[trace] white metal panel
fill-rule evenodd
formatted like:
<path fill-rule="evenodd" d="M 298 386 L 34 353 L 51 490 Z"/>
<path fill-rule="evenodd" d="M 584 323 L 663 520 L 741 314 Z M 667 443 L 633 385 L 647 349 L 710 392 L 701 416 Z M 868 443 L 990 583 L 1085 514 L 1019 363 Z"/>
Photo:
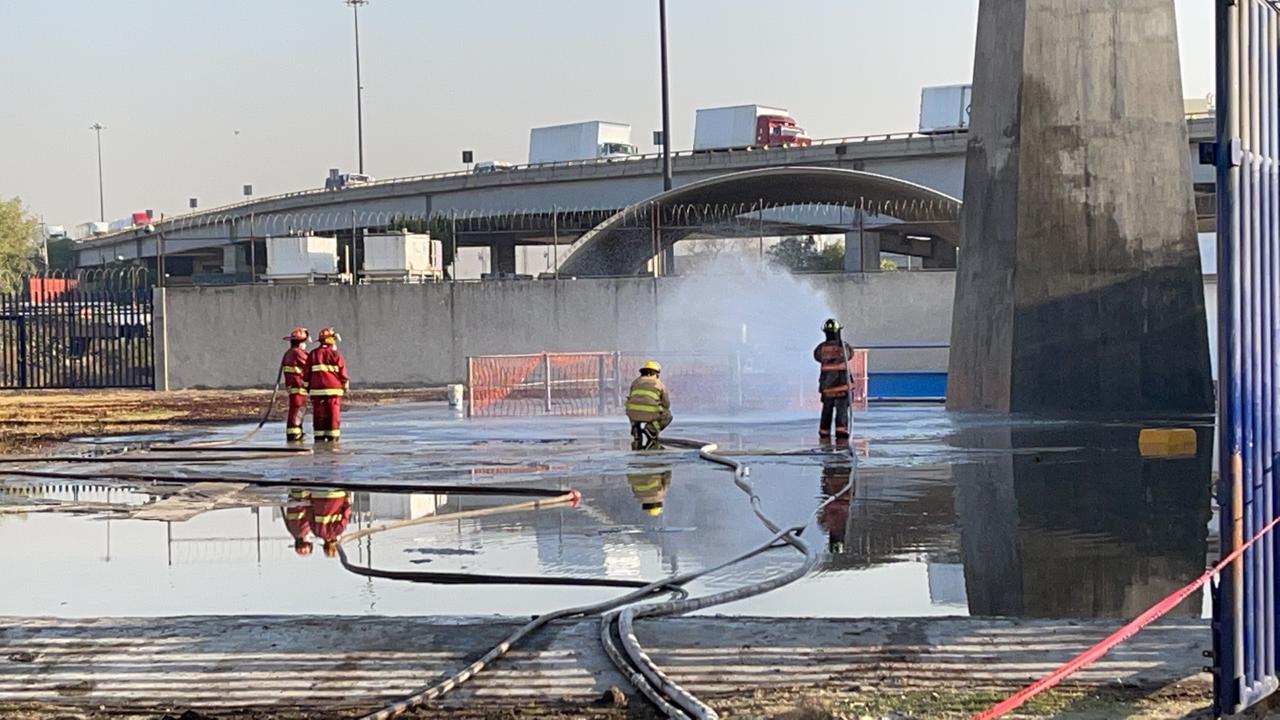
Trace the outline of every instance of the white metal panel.
<path fill-rule="evenodd" d="M 330 275 L 338 273 L 337 238 L 312 235 L 301 236 L 269 237 L 265 240 L 267 252 L 267 277 L 292 277 L 310 275 Z"/>
<path fill-rule="evenodd" d="M 632 129 L 630 125 L 616 123 L 600 122 L 598 125 L 598 130 L 596 138 L 595 138 L 597 145 L 607 143 L 632 144 Z"/>
<path fill-rule="evenodd" d="M 631 127 L 625 124 L 596 121 L 582 122 L 531 129 L 530 137 L 529 163 L 559 162 L 596 159 L 599 155 L 600 145 L 605 142 L 631 144 Z"/>
<path fill-rule="evenodd" d="M 952 85 L 950 86 L 928 87 L 921 89 L 920 132 L 944 132 L 968 129 L 971 85 Z"/>
<path fill-rule="evenodd" d="M 433 242 L 428 233 L 413 233 L 398 232 L 383 234 L 372 234 L 365 237 L 363 270 L 367 273 L 381 273 L 415 275 L 434 275 L 439 269 L 440 254 L 438 241 Z"/>
<path fill-rule="evenodd" d="M 757 119 L 763 115 L 791 117 L 786 109 L 757 105 L 741 105 L 725 107 L 700 109 L 696 111 L 694 146 L 695 150 L 747 147 L 756 145 Z"/>

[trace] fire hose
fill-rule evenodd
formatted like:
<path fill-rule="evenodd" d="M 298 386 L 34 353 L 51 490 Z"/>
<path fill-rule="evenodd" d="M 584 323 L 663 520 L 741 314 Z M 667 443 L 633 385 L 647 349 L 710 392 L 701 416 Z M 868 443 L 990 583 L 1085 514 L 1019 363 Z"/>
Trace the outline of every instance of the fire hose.
<path fill-rule="evenodd" d="M 732 470 L 735 484 L 748 495 L 754 513 L 773 535 L 768 541 L 715 566 L 650 582 L 597 578 L 554 578 L 529 576 L 382 570 L 354 565 L 347 556 L 343 545 L 375 534 L 429 522 L 478 517 L 576 504 L 581 496 L 574 490 L 496 486 L 449 485 L 427 486 L 417 483 L 324 481 L 326 487 L 374 492 L 415 492 L 526 497 L 530 500 L 494 507 L 388 523 L 342 535 L 337 548 L 343 569 L 367 577 L 445 584 L 527 584 L 622 587 L 635 588 L 630 592 L 607 601 L 545 613 L 518 629 L 479 659 L 450 677 L 365 718 L 369 720 L 387 720 L 440 697 L 467 681 L 538 629 L 557 620 L 602 615 L 601 636 L 607 654 L 627 678 L 669 718 L 716 718 L 716 713 L 668 678 L 644 653 L 634 635 L 634 619 L 677 614 L 755 596 L 790 583 L 809 573 L 818 560 L 816 551 L 800 539 L 804 524 L 782 529 L 762 512 L 760 499 L 747 479 L 750 469 L 740 461 L 716 453 L 716 444 L 675 438 L 663 438 L 671 446 L 699 449 L 700 458 Z M 688 600 L 685 584 L 777 548 L 790 545 L 805 554 L 805 562 L 788 572 L 748 586 Z M 140 483 L 195 482 L 255 485 L 261 487 L 312 488 L 316 483 L 243 476 L 193 475 L 180 477 L 144 472 L 86 472 L 0 468 L 4 476 L 81 481 L 109 479 Z M 151 460 L 171 462 L 205 458 L 204 450 L 227 459 L 234 457 L 233 448 L 206 448 L 191 456 L 156 456 Z M 630 607 L 633 603 L 664 594 L 675 598 L 662 603 Z M 609 634 L 616 623 L 624 651 L 619 651 Z M 851 487 L 853 481 L 818 507 L 815 514 Z M 90 462 L 102 460 L 91 456 L 71 456 L 65 460 Z"/>
<path fill-rule="evenodd" d="M 343 535 L 338 542 L 339 559 L 345 570 L 366 577 L 441 584 L 523 584 L 628 587 L 635 589 L 611 600 L 544 613 L 517 629 L 479 659 L 453 675 L 379 711 L 364 716 L 364 720 L 388 720 L 441 697 L 466 682 L 538 629 L 558 620 L 601 616 L 601 642 L 614 665 L 668 718 L 718 719 L 716 712 L 668 677 L 646 654 L 635 636 L 634 623 L 637 619 L 681 614 L 756 596 L 792 583 L 810 573 L 819 560 L 817 551 L 800 538 L 807 523 L 783 529 L 763 512 L 760 499 L 749 479 L 749 466 L 730 455 L 769 455 L 812 454 L 808 451 L 720 451 L 715 443 L 676 438 L 662 438 L 669 445 L 697 450 L 700 458 L 731 470 L 735 485 L 748 496 L 753 513 L 773 535 L 768 541 L 715 566 L 650 582 L 597 578 L 574 578 L 385 570 L 355 565 L 349 559 L 343 545 L 383 532 L 441 520 L 453 520 L 578 504 L 578 491 L 494 486 L 427 486 L 411 483 L 363 483 L 323 482 L 326 487 L 374 492 L 416 492 L 533 497 L 525 501 L 494 507 L 386 523 Z M 0 458 L 0 464 L 39 462 L 108 463 L 131 462 L 225 462 L 311 453 L 306 448 L 235 448 L 258 433 L 270 418 L 283 374 L 281 370 L 260 422 L 250 432 L 230 440 L 181 445 L 151 445 L 144 454 Z M 786 545 L 803 553 L 804 562 L 789 571 L 749 585 L 690 599 L 685 584 Z M 182 481 L 255 485 L 261 487 L 311 488 L 316 484 L 251 477 L 197 476 L 176 477 L 140 472 L 75 473 L 50 470 L 0 469 L 0 475 L 61 480 L 92 480 L 111 479 L 143 483 Z M 818 506 L 809 520 L 852 487 L 853 479 Z M 663 602 L 635 605 L 655 595 L 670 595 L 674 598 Z M 614 635 L 615 631 L 622 647 L 619 651 Z"/>
<path fill-rule="evenodd" d="M 748 480 L 749 468 L 743 463 L 718 453 L 715 443 L 664 437 L 663 442 L 674 446 L 697 449 L 702 459 L 731 469 L 736 486 L 748 495 L 754 514 L 773 535 L 767 542 L 713 567 L 676 575 L 648 584 L 622 596 L 594 604 L 566 608 L 542 614 L 514 631 L 479 659 L 449 677 L 379 711 L 363 716 L 362 720 L 389 720 L 443 696 L 473 677 L 535 631 L 553 621 L 601 615 L 601 640 L 606 652 L 617 667 L 657 708 L 670 718 L 718 718 L 716 713 L 665 675 L 648 657 L 635 639 L 633 623 L 636 618 L 678 614 L 751 597 L 782 587 L 807 575 L 818 562 L 817 551 L 799 537 L 807 523 L 783 529 L 763 513 L 759 497 Z M 800 565 L 785 573 L 750 585 L 689 600 L 681 588 L 689 582 L 739 563 L 778 547 L 780 542 L 795 548 L 806 557 Z M 667 602 L 636 607 L 628 607 L 655 594 L 674 593 L 678 598 Z M 845 486 L 818 506 L 810 519 L 851 488 L 854 482 L 852 477 Z M 621 623 L 618 628 L 625 654 L 617 649 L 611 636 L 614 620 Z M 400 527 L 417 521 L 391 524 Z"/>

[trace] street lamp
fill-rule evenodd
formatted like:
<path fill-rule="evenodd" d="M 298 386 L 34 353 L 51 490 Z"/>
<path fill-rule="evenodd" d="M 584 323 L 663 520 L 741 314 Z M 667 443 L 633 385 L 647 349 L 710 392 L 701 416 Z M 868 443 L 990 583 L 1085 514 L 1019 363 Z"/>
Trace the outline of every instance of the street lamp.
<path fill-rule="evenodd" d="M 100 222 L 105 222 L 105 210 L 103 186 L 102 158 L 101 145 L 101 131 L 107 128 L 100 123 L 96 122 L 89 128 L 95 132 L 97 141 L 97 154 L 100 207 Z"/>
<path fill-rule="evenodd" d="M 662 136 L 663 172 L 663 191 L 668 191 L 672 189 L 672 173 L 670 151 L 671 137 L 670 126 L 667 44 L 666 0 L 659 0 L 660 42 L 661 66 Z"/>
<path fill-rule="evenodd" d="M 362 90 L 360 60 L 358 15 L 359 7 L 368 3 L 368 0 L 344 0 L 345 4 L 351 7 L 353 11 L 353 15 L 355 42 L 356 95 L 358 148 L 358 166 L 360 174 L 364 174 L 363 141 L 362 112 Z"/>

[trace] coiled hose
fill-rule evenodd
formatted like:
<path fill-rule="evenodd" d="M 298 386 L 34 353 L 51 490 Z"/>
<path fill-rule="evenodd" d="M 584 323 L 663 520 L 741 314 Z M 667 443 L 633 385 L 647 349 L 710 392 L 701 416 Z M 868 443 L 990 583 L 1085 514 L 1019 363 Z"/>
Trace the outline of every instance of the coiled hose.
<path fill-rule="evenodd" d="M 733 472 L 735 485 L 749 496 L 754 514 L 775 536 L 802 553 L 805 559 L 800 565 L 785 573 L 753 584 L 697 598 L 682 599 L 640 606 L 632 605 L 606 615 L 602 620 L 602 638 L 608 646 L 613 640 L 609 626 L 614 624 L 627 659 L 639 670 L 645 683 L 636 685 L 647 697 L 661 695 L 680 707 L 674 712 L 672 707 L 662 708 L 668 717 L 713 720 L 719 717 L 715 711 L 669 678 L 643 650 L 634 632 L 634 621 L 639 618 L 682 614 L 763 594 L 794 582 L 809 574 L 819 561 L 817 550 L 800 537 L 807 523 L 837 497 L 842 496 L 852 485 L 853 480 L 818 506 L 805 524 L 783 529 L 763 512 L 760 499 L 749 479 L 749 468 L 743 463 L 718 453 L 716 444 L 677 438 L 663 438 L 668 445 L 697 449 L 701 458 L 728 468 Z M 608 653 L 616 666 L 621 656 L 615 649 Z"/>
<path fill-rule="evenodd" d="M 449 677 L 379 711 L 363 716 L 360 720 L 390 720 L 445 695 L 479 673 L 532 633 L 553 621 L 602 615 L 600 640 L 612 662 L 660 711 L 670 718 L 719 718 L 715 712 L 665 675 L 644 652 L 635 637 L 633 623 L 636 618 L 684 613 L 755 596 L 789 584 L 807 575 L 818 562 L 817 550 L 799 538 L 807 523 L 783 529 L 763 512 L 760 499 L 748 479 L 750 469 L 744 463 L 717 453 L 716 443 L 665 437 L 661 440 L 668 445 L 697 449 L 701 458 L 732 470 L 736 486 L 748 495 L 754 515 L 774 534 L 769 541 L 713 567 L 676 575 L 648 584 L 622 596 L 598 603 L 562 609 L 540 615 L 514 631 L 479 659 Z M 682 586 L 703 576 L 726 568 L 778 547 L 780 543 L 794 547 L 805 556 L 801 565 L 783 574 L 748 586 L 693 599 L 688 598 Z M 628 607 L 655 594 L 673 593 L 677 598 L 663 603 Z M 809 520 L 852 487 L 853 478 L 843 488 L 818 506 Z M 620 652 L 614 643 L 613 632 L 618 632 L 624 650 Z"/>
<path fill-rule="evenodd" d="M 680 614 L 760 595 L 796 581 L 811 572 L 819 560 L 816 550 L 800 538 L 806 524 L 782 529 L 762 511 L 760 499 L 748 479 L 750 468 L 730 455 L 809 455 L 812 451 L 720 451 L 715 443 L 668 437 L 662 438 L 667 445 L 696 449 L 702 459 L 730 469 L 736 486 L 747 494 L 754 514 L 774 536 L 767 542 L 716 566 L 648 583 L 602 578 L 570 578 L 383 570 L 358 566 L 350 562 L 343 545 L 377 533 L 443 519 L 452 520 L 578 503 L 578 492 L 494 486 L 442 486 L 434 488 L 408 484 L 324 483 L 328 487 L 376 492 L 404 491 L 504 495 L 532 495 L 538 499 L 496 507 L 388 523 L 343 535 L 338 544 L 339 559 L 345 570 L 367 577 L 448 584 L 477 583 L 636 587 L 632 592 L 607 601 L 545 613 L 513 632 L 484 656 L 448 678 L 366 717 L 362 720 L 388 720 L 442 696 L 469 680 L 539 628 L 557 620 L 602 615 L 600 639 L 611 661 L 666 717 L 717 720 L 718 714 L 668 677 L 646 654 L 634 634 L 635 619 Z M 181 445 L 152 445 L 149 455 L 14 457 L 0 459 L 0 463 L 49 462 L 223 462 L 311 453 L 307 448 L 230 448 L 248 440 L 265 426 L 274 407 L 283 374 L 282 363 L 271 397 L 257 426 L 244 435 L 229 440 Z M 779 542 L 793 547 L 805 555 L 802 564 L 785 573 L 748 586 L 690 599 L 683 585 L 779 547 Z M 88 474 L 35 470 L 2 470 L 1 475 L 70 480 L 118 479 L 139 482 L 169 482 L 179 478 L 139 473 L 100 473 Z M 187 477 L 182 480 L 256 485 L 264 487 L 311 487 L 314 483 L 226 477 Z M 633 604 L 657 594 L 671 594 L 672 600 L 640 606 Z M 853 480 L 815 509 L 814 516 L 852 486 Z M 619 651 L 614 639 L 615 633 L 624 650 Z"/>

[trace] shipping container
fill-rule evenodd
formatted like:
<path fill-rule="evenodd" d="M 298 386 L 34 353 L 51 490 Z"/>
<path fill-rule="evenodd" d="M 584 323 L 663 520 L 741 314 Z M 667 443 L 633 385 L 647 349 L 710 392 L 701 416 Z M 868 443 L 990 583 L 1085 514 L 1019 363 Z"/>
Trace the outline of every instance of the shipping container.
<path fill-rule="evenodd" d="M 808 146 L 812 142 L 803 129 L 797 125 L 786 109 L 755 105 L 697 109 L 695 123 L 694 151 L 703 151 L 739 149 L 758 147 Z"/>
<path fill-rule="evenodd" d="M 631 141 L 631 125 L 597 120 L 531 129 L 530 133 L 529 164 L 617 158 L 638 154 L 638 149 Z"/>
<path fill-rule="evenodd" d="M 336 238 L 316 235 L 302 235 L 298 236 L 266 237 L 267 265 L 266 279 L 271 280 L 300 280 L 309 281 L 321 277 L 330 277 L 338 275 L 338 247 Z"/>
<path fill-rule="evenodd" d="M 919 131 L 928 134 L 967 131 L 970 123 L 971 85 L 966 84 L 922 88 Z"/>
<path fill-rule="evenodd" d="M 369 281 L 397 281 L 408 282 L 442 278 L 443 272 L 442 243 L 431 239 L 429 234 L 400 231 L 366 235 L 363 242 L 363 277 Z"/>

